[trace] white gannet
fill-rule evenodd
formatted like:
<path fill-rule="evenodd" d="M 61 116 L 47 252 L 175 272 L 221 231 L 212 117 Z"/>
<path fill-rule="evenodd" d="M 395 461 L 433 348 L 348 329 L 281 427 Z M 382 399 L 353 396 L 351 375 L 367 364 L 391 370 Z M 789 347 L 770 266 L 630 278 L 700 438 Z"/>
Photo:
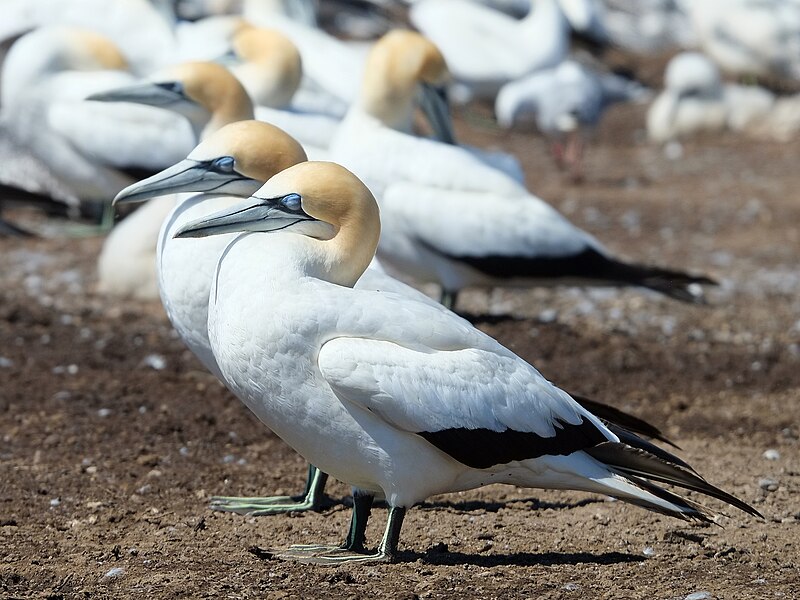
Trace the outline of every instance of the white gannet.
<path fill-rule="evenodd" d="M 188 119 L 197 141 L 230 123 L 253 118 L 253 106 L 244 88 L 228 70 L 217 64 L 205 62 L 189 62 L 169 68 L 153 76 L 150 81 L 108 91 L 91 97 L 108 103 L 131 102 L 160 107 L 179 114 Z M 157 298 L 156 249 L 162 224 L 178 202 L 175 196 L 166 196 L 149 203 L 125 219 L 112 230 L 105 241 L 98 260 L 99 289 L 102 293 L 146 299 Z"/>
<path fill-rule="evenodd" d="M 566 60 L 554 68 L 543 70 L 504 85 L 498 94 L 495 103 L 495 111 L 499 125 L 509 128 L 520 122 L 535 120 L 538 130 L 550 140 L 552 152 L 559 166 L 569 168 L 576 177 L 580 175 L 584 141 L 596 126 L 606 108 L 616 102 L 636 100 L 644 97 L 647 93 L 644 87 L 634 81 L 609 73 L 598 72 L 573 60 Z"/>
<path fill-rule="evenodd" d="M 569 24 L 561 9 L 557 0 L 531 0 L 529 13 L 521 20 L 517 20 L 491 8 L 464 0 L 423 0 L 412 5 L 409 16 L 414 26 L 438 46 L 443 54 L 456 81 L 467 89 L 456 94 L 456 101 L 465 101 L 472 97 L 493 98 L 502 85 L 540 69 L 553 67 L 564 59 L 569 49 Z"/>
<path fill-rule="evenodd" d="M 360 176 L 377 196 L 383 215 L 383 232 L 377 254 L 384 265 L 406 273 L 419 280 L 438 283 L 442 288 L 442 300 L 451 308 L 460 289 L 469 286 L 523 286 L 562 283 L 589 285 L 632 285 L 646 287 L 688 302 L 699 300 L 695 283 L 711 283 L 705 278 L 665 269 L 628 263 L 613 257 L 595 238 L 573 225 L 549 205 L 527 191 L 516 179 L 493 167 L 466 148 L 415 137 L 394 129 L 406 123 L 413 108 L 414 91 L 419 81 L 437 83 L 446 76 L 446 66 L 438 50 L 426 38 L 412 32 L 395 31 L 376 44 L 370 56 L 361 99 L 352 106 L 331 144 L 331 156 Z"/>
<path fill-rule="evenodd" d="M 175 234 L 180 238 L 244 231 L 226 247 L 218 263 L 209 298 L 209 339 L 226 382 L 263 423 L 319 468 L 354 487 L 354 513 L 347 539 L 343 545 L 292 547 L 280 557 L 325 564 L 393 560 L 406 509 L 434 494 L 466 490 L 494 483 L 605 493 L 664 514 L 690 520 L 708 521 L 714 513 L 655 484 L 669 483 L 715 497 L 757 517 L 758 511 L 705 481 L 683 461 L 623 430 L 605 425 L 516 355 L 454 314 L 398 294 L 352 288 L 375 254 L 380 232 L 379 209 L 371 193 L 352 173 L 333 163 L 305 162 L 278 173 L 244 203 L 184 226 Z M 388 525 L 376 552 L 366 552 L 364 530 L 374 495 L 381 494 L 389 505 Z"/>
<path fill-rule="evenodd" d="M 111 39 L 120 48 L 132 70 L 137 76 L 142 76 L 175 61 L 176 42 L 171 30 L 171 25 L 148 0 L 78 0 L 3 0 L 0 24 L 0 42 L 35 29 L 54 25 L 75 27 L 94 31 Z"/>
<path fill-rule="evenodd" d="M 800 80 L 800 3 L 783 0 L 705 0 L 701 2 L 685 1 L 681 3 L 691 18 L 701 48 L 726 72 L 737 75 L 766 76 Z"/>
<path fill-rule="evenodd" d="M 774 94 L 759 86 L 723 83 L 718 67 L 705 55 L 693 51 L 676 55 L 668 64 L 665 76 L 665 88 L 648 110 L 647 128 L 650 139 L 659 143 L 699 133 L 720 132 L 726 129 L 758 138 L 766 138 L 784 141 L 792 139 L 800 128 L 800 115 L 797 111 L 800 96 L 776 98 Z"/>
<path fill-rule="evenodd" d="M 191 148 L 191 134 L 185 122 L 174 115 L 148 107 L 127 105 L 103 106 L 84 101 L 86 97 L 95 92 L 130 84 L 137 79 L 124 70 L 128 64 L 117 46 L 109 39 L 97 33 L 72 27 L 52 26 L 40 28 L 23 36 L 12 45 L 3 64 L 2 107 L 1 118 L 17 139 L 43 161 L 74 195 L 83 201 L 107 202 L 133 179 L 125 171 L 133 169 L 157 170 L 175 162 Z"/>
<path fill-rule="evenodd" d="M 173 234 L 186 223 L 237 202 L 255 191 L 277 171 L 307 159 L 302 147 L 283 131 L 271 125 L 257 121 L 240 121 L 222 128 L 199 144 L 185 160 L 166 170 L 123 190 L 115 199 L 115 203 L 135 202 L 178 192 L 207 192 L 199 195 L 183 195 L 177 206 L 172 196 L 154 199 L 123 223 L 132 222 L 135 226 L 126 230 L 127 238 L 137 235 L 137 222 L 132 220 L 139 212 L 148 211 L 150 204 L 165 201 L 174 208 L 164 222 L 159 235 L 157 255 L 158 287 L 168 317 L 183 341 L 210 371 L 223 380 L 208 342 L 207 316 L 209 291 L 216 263 L 233 235 L 190 241 L 172 239 Z M 322 497 L 326 476 L 312 468 L 306 492 L 301 498 L 272 497 L 262 498 L 212 498 L 211 504 L 214 509 L 260 515 L 316 508 Z M 377 268 L 369 268 L 359 281 L 358 287 L 400 293 L 443 308 L 422 293 L 390 277 Z M 152 227 L 149 222 L 138 233 L 149 241 Z M 130 261 L 121 256 L 116 266 L 127 265 Z M 109 270 L 112 264 L 110 254 L 107 261 Z M 153 215 L 162 209 L 154 208 Z"/>

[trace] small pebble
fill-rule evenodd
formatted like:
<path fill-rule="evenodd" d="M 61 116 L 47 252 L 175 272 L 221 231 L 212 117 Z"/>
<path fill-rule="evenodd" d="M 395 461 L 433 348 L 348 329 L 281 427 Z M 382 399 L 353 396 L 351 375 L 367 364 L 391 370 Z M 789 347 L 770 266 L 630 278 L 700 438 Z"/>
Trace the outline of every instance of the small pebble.
<path fill-rule="evenodd" d="M 52 498 L 49 503 L 51 507 L 55 507 L 59 506 L 61 502 L 60 499 L 61 498 Z"/>
<path fill-rule="evenodd" d="M 575 583 L 568 583 L 564 585 L 562 589 L 566 591 L 576 591 L 581 587 L 577 584 Z"/>
<path fill-rule="evenodd" d="M 0 357 L 0 368 L 10 368 L 14 366 L 14 361 L 5 357 L 1 356 Z"/>
<path fill-rule="evenodd" d="M 667 159 L 673 161 L 682 158 L 684 151 L 683 145 L 679 142 L 675 141 L 671 141 L 664 146 L 664 154 Z"/>
<path fill-rule="evenodd" d="M 542 323 L 551 323 L 556 321 L 558 313 L 555 309 L 546 309 L 541 311 L 537 317 L 538 321 Z"/>
<path fill-rule="evenodd" d="M 762 455 L 764 459 L 771 461 L 776 461 L 780 459 L 780 454 L 778 450 L 774 449 L 768 449 Z"/>
<path fill-rule="evenodd" d="M 102 408 L 97 410 L 97 415 L 102 418 L 105 418 L 111 415 L 112 413 L 111 409 L 107 408 Z"/>
<path fill-rule="evenodd" d="M 123 576 L 125 572 L 124 568 L 116 567 L 109 570 L 104 576 L 104 578 L 119 578 Z"/>
<path fill-rule="evenodd" d="M 149 367 L 155 370 L 162 370 L 166 368 L 167 364 L 166 358 L 164 356 L 157 354 L 148 354 L 142 361 L 142 365 Z"/>
<path fill-rule="evenodd" d="M 653 556 L 655 555 L 655 551 L 653 547 L 648 546 L 643 549 L 643 554 L 648 557 Z"/>
<path fill-rule="evenodd" d="M 187 447 L 183 446 L 179 449 L 179 454 L 182 456 L 188 456 L 190 453 L 189 449 Z"/>
<path fill-rule="evenodd" d="M 232 463 L 236 460 L 234 455 L 228 454 L 223 457 L 222 461 L 224 464 L 228 464 Z"/>
<path fill-rule="evenodd" d="M 762 478 L 758 480 L 758 484 L 761 489 L 769 492 L 778 490 L 779 485 L 779 481 L 769 478 Z"/>
<path fill-rule="evenodd" d="M 706 591 L 699 591 L 690 594 L 685 597 L 685 600 L 707 600 L 712 598 L 711 593 Z"/>

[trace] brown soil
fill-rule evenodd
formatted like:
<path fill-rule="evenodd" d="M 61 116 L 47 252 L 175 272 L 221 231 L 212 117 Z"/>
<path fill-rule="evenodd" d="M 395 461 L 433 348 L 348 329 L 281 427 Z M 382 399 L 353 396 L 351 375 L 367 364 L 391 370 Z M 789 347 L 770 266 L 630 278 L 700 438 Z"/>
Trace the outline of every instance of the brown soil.
<path fill-rule="evenodd" d="M 714 599 L 800 597 L 800 454 L 800 273 L 797 266 L 800 244 L 800 143 L 779 145 L 726 137 L 686 143 L 678 161 L 642 142 L 643 108 L 623 107 L 609 113 L 588 156 L 585 184 L 575 185 L 554 171 L 540 138 L 491 130 L 479 111 L 462 115 L 458 133 L 473 143 L 499 146 L 519 154 L 528 174 L 530 187 L 620 254 L 639 260 L 708 272 L 722 283 L 709 293 L 709 307 L 688 306 L 641 291 L 563 289 L 464 294 L 461 306 L 485 329 L 561 385 L 628 410 L 659 425 L 684 450 L 680 453 L 710 480 L 755 505 L 767 518 L 762 522 L 709 500 L 728 515 L 718 526 L 696 527 L 600 497 L 498 486 L 435 498 L 408 513 L 398 565 L 313 567 L 270 559 L 252 548 L 279 549 L 293 543 L 341 540 L 349 517 L 343 484 L 328 486 L 336 503 L 321 512 L 257 518 L 210 512 L 205 503 L 211 494 L 248 495 L 299 491 L 305 474 L 304 461 L 262 426 L 202 368 L 175 337 L 159 305 L 107 299 L 93 292 L 99 239 L 1 240 L 0 286 L 0 596 L 7 598 L 368 598 L 604 598 L 679 599 L 704 590 Z M 377 509 L 368 534 L 371 545 L 380 537 L 385 511 Z M 41 220 L 20 212 L 25 224 L 48 228 Z M 777 481 L 776 491 L 760 489 L 763 477 Z M 770 448 L 780 454 L 775 461 L 763 457 Z M 509 311 L 514 318 L 490 316 Z"/>

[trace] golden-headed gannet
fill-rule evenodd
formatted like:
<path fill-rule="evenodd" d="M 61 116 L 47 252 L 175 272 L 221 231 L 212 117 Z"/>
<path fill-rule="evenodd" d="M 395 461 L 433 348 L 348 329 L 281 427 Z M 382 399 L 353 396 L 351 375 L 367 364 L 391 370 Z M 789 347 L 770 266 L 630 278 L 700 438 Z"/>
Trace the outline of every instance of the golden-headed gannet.
<path fill-rule="evenodd" d="M 43 161 L 74 195 L 84 201 L 107 201 L 133 179 L 125 172 L 130 169 L 156 170 L 172 163 L 187 152 L 185 141 L 191 142 L 189 130 L 181 118 L 148 107 L 126 106 L 102 107 L 85 101 L 85 97 L 95 92 L 132 83 L 136 79 L 124 69 L 127 63 L 119 49 L 110 39 L 91 31 L 63 26 L 51 26 L 38 29 L 23 36 L 12 45 L 3 64 L 2 120 L 18 139 Z"/>
<path fill-rule="evenodd" d="M 686 520 L 709 521 L 713 512 L 656 485 L 660 481 L 712 496 L 759 517 L 757 510 L 708 483 L 680 459 L 622 429 L 612 430 L 516 355 L 454 314 L 402 295 L 353 288 L 375 253 L 380 233 L 379 209 L 370 191 L 352 173 L 333 163 L 305 162 L 278 173 L 244 203 L 181 227 L 176 236 L 182 238 L 239 232 L 219 260 L 209 297 L 209 337 L 216 361 L 228 385 L 265 424 L 312 463 L 354 487 L 354 513 L 347 539 L 341 546 L 297 546 L 278 556 L 323 564 L 393 560 L 405 511 L 431 495 L 470 489 L 493 483 L 583 491 L 611 495 L 646 508 Z M 382 494 L 389 506 L 388 525 L 376 552 L 370 553 L 364 547 L 364 531 L 374 495 Z"/>
<path fill-rule="evenodd" d="M 184 116 L 189 122 L 197 138 L 201 139 L 230 123 L 253 118 L 252 104 L 244 88 L 228 70 L 217 64 L 205 62 L 190 62 L 175 66 L 153 76 L 150 81 L 108 91 L 91 97 L 108 103 L 133 102 L 160 107 Z M 147 299 L 158 297 L 156 269 L 156 249 L 162 224 L 175 207 L 178 198 L 172 195 L 149 203 L 117 225 L 107 237 L 98 260 L 99 291 L 109 294 Z"/>
<path fill-rule="evenodd" d="M 517 180 L 491 165 L 467 148 L 415 137 L 394 129 L 410 115 L 411 94 L 417 81 L 436 81 L 444 76 L 444 64 L 430 42 L 418 34 L 398 31 L 388 34 L 373 47 L 362 95 L 343 121 L 331 146 L 332 157 L 359 175 L 376 195 L 382 209 L 383 233 L 377 254 L 385 265 L 424 281 L 439 283 L 442 288 L 442 300 L 452 307 L 457 293 L 467 286 L 524 286 L 563 283 L 586 285 L 644 286 L 681 300 L 698 301 L 700 289 L 692 283 L 711 283 L 709 279 L 667 269 L 633 264 L 615 258 L 592 236 L 573 225 L 549 205 L 526 190 Z"/>
<path fill-rule="evenodd" d="M 236 236 L 222 236 L 201 240 L 173 240 L 175 231 L 191 220 L 235 204 L 256 190 L 275 173 L 307 159 L 305 152 L 296 140 L 278 128 L 260 121 L 242 120 L 227 125 L 210 135 L 193 150 L 186 159 L 164 171 L 125 189 L 115 199 L 115 203 L 134 202 L 156 197 L 131 217 L 123 221 L 122 225 L 153 205 L 166 200 L 171 210 L 162 221 L 153 263 L 157 266 L 157 285 L 166 313 L 182 340 L 210 372 L 224 381 L 208 342 L 208 298 L 215 267 L 226 246 Z M 287 496 L 252 498 L 215 497 L 211 499 L 212 509 L 260 515 L 319 508 L 322 499 L 327 475 L 310 466 L 306 491 L 298 497 Z M 128 238 L 140 234 L 149 240 L 151 228 L 148 224 L 144 231 L 128 230 Z M 181 192 L 207 192 L 196 194 L 182 194 L 177 202 L 173 194 Z M 150 241 L 151 255 L 156 247 L 155 241 Z M 108 269 L 114 265 L 108 255 Z"/>
<path fill-rule="evenodd" d="M 103 0 L 34 0 L 4 0 L 2 4 L 3 17 L 0 21 L 0 42 L 41 27 L 58 26 L 68 26 L 95 31 L 114 41 L 124 54 L 131 69 L 139 77 L 175 61 L 176 44 L 171 29 L 171 23 L 167 22 L 149 0 L 117 0 L 110 2 Z"/>

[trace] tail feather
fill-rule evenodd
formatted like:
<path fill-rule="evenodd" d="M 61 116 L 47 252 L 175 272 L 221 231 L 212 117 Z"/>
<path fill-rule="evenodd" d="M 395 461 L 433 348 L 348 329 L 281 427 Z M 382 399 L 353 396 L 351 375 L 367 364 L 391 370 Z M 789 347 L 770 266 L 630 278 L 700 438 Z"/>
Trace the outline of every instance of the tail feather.
<path fill-rule="evenodd" d="M 692 286 L 705 285 L 719 285 L 716 281 L 706 275 L 694 275 L 681 271 L 652 266 L 629 263 L 609 259 L 607 274 L 610 279 L 623 283 L 637 285 L 656 291 L 668 297 L 685 302 L 701 304 L 706 302 L 703 294 L 698 290 L 692 289 Z"/>
<path fill-rule="evenodd" d="M 585 397 L 580 395 L 570 393 L 570 396 L 584 408 L 608 424 L 615 425 L 631 433 L 642 435 L 661 441 L 675 448 L 680 449 L 677 445 L 665 437 L 659 428 L 642 419 L 616 408 Z M 615 430 L 615 434 L 619 435 Z"/>
<path fill-rule="evenodd" d="M 662 450 L 663 456 L 657 456 L 643 449 L 616 442 L 606 442 L 585 450 L 586 453 L 607 466 L 614 472 L 627 478 L 650 480 L 673 485 L 714 497 L 756 517 L 764 518 L 757 510 L 730 494 L 712 485 L 690 469 L 681 465 L 681 461 L 675 457 L 665 458 L 663 455 L 671 456 Z"/>

